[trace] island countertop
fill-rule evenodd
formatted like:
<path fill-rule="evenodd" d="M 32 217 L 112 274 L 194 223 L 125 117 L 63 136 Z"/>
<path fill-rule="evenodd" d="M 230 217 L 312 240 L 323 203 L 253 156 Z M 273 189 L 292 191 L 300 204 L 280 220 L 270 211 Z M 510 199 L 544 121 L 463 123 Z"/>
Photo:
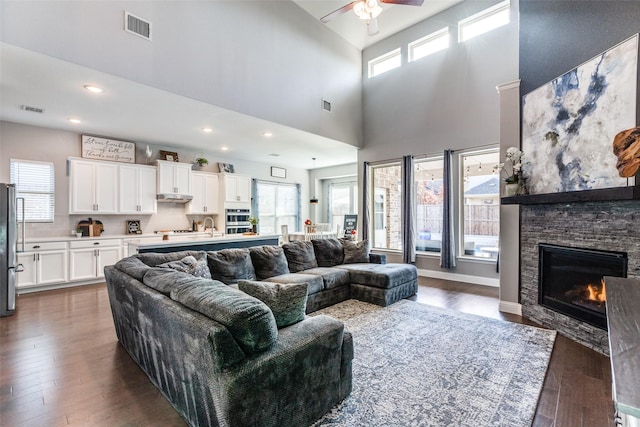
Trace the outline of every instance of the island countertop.
<path fill-rule="evenodd" d="M 128 254 L 151 252 L 158 252 L 162 253 L 189 250 L 217 250 L 229 248 L 242 248 L 265 245 L 278 245 L 279 235 L 246 235 L 239 234 L 235 235 L 203 236 L 183 236 L 173 235 L 167 240 L 148 242 L 144 239 L 128 241 Z"/>

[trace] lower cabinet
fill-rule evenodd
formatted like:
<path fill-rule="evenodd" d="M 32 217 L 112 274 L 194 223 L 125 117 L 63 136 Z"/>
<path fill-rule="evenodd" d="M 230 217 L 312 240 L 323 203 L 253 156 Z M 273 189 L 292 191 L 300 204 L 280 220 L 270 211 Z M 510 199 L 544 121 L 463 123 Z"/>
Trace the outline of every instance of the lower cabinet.
<path fill-rule="evenodd" d="M 21 289 L 43 285 L 58 283 L 62 283 L 67 281 L 67 267 L 68 263 L 66 242 L 34 242 L 25 245 L 25 252 L 17 253 L 17 262 L 23 266 L 23 270 L 17 273 L 17 288 Z"/>
<path fill-rule="evenodd" d="M 102 240 L 76 241 L 69 242 L 69 269 L 70 273 L 69 278 L 70 281 L 90 280 L 104 277 L 104 267 L 107 265 L 112 265 L 121 259 L 121 239 L 100 239 Z"/>

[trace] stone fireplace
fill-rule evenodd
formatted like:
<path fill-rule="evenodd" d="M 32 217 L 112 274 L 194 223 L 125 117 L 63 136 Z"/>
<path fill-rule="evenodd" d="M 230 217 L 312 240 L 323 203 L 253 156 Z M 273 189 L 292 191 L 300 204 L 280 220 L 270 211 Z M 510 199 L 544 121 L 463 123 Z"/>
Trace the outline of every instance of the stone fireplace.
<path fill-rule="evenodd" d="M 521 205 L 520 234 L 520 300 L 522 307 L 523 316 L 543 325 L 555 329 L 562 334 L 586 346 L 604 354 L 608 354 L 608 336 L 606 330 L 587 321 L 577 319 L 574 315 L 560 312 L 556 309 L 543 305 L 539 289 L 540 245 L 549 245 L 597 251 L 627 254 L 627 277 L 640 277 L 640 202 L 635 200 L 620 201 L 559 203 Z M 569 288 L 564 292 L 572 292 Z M 591 285 L 600 286 L 596 283 Z"/>

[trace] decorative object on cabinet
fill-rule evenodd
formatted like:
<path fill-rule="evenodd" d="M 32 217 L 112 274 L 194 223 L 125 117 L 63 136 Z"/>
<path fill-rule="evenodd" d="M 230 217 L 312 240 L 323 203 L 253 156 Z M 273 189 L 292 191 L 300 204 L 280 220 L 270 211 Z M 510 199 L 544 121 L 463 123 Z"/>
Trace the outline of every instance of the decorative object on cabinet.
<path fill-rule="evenodd" d="M 273 177 L 282 178 L 286 178 L 286 169 L 284 168 L 276 167 L 272 166 L 271 169 L 271 176 Z"/>
<path fill-rule="evenodd" d="M 177 152 L 166 151 L 164 150 L 159 150 L 159 159 L 162 160 L 170 161 L 175 162 L 179 162 L 179 158 Z"/>
<path fill-rule="evenodd" d="M 219 169 L 221 173 L 235 173 L 234 165 L 233 164 L 225 163 L 218 163 Z"/>
<path fill-rule="evenodd" d="M 142 232 L 139 220 L 127 220 L 127 233 L 130 234 L 142 234 Z"/>
<path fill-rule="evenodd" d="M 105 160 L 127 163 L 135 163 L 135 143 L 131 142 L 97 137 L 85 135 L 82 135 L 82 157 L 90 159 Z"/>
<path fill-rule="evenodd" d="M 207 159 L 202 157 L 199 157 L 194 160 L 194 166 L 197 166 L 198 169 L 202 168 L 203 166 L 208 164 L 209 163 Z"/>
<path fill-rule="evenodd" d="M 146 163 L 149 164 L 151 163 L 152 150 L 151 149 L 148 144 L 146 147 L 145 153 L 146 157 Z"/>

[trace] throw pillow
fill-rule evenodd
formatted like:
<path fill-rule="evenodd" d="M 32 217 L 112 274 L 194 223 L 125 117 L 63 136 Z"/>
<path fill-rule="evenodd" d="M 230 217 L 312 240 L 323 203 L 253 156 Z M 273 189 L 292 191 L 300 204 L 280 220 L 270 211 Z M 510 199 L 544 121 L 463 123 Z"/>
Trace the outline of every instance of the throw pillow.
<path fill-rule="evenodd" d="M 240 290 L 264 302 L 271 310 L 275 318 L 278 329 L 297 323 L 305 318 L 307 295 L 307 283 L 287 284 L 242 280 L 237 283 Z"/>
<path fill-rule="evenodd" d="M 317 268 L 318 266 L 316 259 L 312 242 L 308 241 L 292 241 L 294 242 L 287 243 L 283 245 L 283 249 L 288 262 L 288 266 L 291 273 L 295 273 L 313 268 Z"/>
<path fill-rule="evenodd" d="M 196 277 L 199 277 L 207 279 L 211 279 L 211 275 L 207 263 L 206 254 L 202 253 L 197 260 L 192 254 L 179 260 L 167 262 L 159 265 L 157 267 L 166 268 L 170 268 L 181 272 L 188 273 Z"/>
<path fill-rule="evenodd" d="M 263 280 L 271 277 L 290 273 L 287 263 L 286 257 L 282 248 L 278 246 L 270 246 L 266 245 L 249 248 L 252 263 L 258 280 Z"/>
<path fill-rule="evenodd" d="M 333 238 L 327 239 L 316 239 L 312 240 L 317 263 L 319 267 L 332 267 L 338 265 L 343 264 L 344 258 L 343 244 L 340 240 Z"/>
<path fill-rule="evenodd" d="M 343 240 L 344 250 L 344 264 L 357 263 L 369 263 L 370 259 L 369 255 L 370 249 L 369 245 L 368 240 L 363 240 L 359 242 L 355 242 L 348 240 Z"/>
<path fill-rule="evenodd" d="M 239 279 L 255 280 L 255 271 L 251 261 L 249 250 L 246 248 L 238 248 L 236 249 L 225 249 L 217 251 L 209 251 L 207 254 L 208 263 L 211 275 L 213 279 L 218 280 L 226 284 L 232 284 L 237 283 Z"/>

